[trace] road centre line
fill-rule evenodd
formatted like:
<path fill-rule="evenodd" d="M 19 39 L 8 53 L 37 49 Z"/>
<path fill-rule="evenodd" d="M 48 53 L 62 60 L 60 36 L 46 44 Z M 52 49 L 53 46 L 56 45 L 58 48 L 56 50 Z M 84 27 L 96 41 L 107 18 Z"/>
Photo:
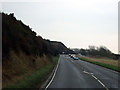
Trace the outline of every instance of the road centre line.
<path fill-rule="evenodd" d="M 87 72 L 84 70 L 83 72 L 87 74 L 92 75 L 92 77 L 98 81 L 106 90 L 110 90 L 99 80 L 96 76 L 95 77 L 93 73 Z"/>
<path fill-rule="evenodd" d="M 47 90 L 47 89 L 50 85 L 54 79 L 59 65 L 60 59 L 59 57 L 58 64 L 57 65 L 54 73 L 51 80 L 49 82 L 45 88 L 45 90 Z M 110 90 L 96 77 L 95 77 L 93 73 L 90 73 L 84 70 L 83 72 L 90 75 L 95 79 L 107 90 Z M 74 63 L 71 59 L 70 61 L 73 63 Z"/>
<path fill-rule="evenodd" d="M 105 88 L 107 89 L 105 90 L 109 90 L 98 78 L 93 75 L 91 76 L 93 77 Z"/>
<path fill-rule="evenodd" d="M 107 90 L 109 90 L 96 76 L 95 77 L 93 73 L 88 72 L 84 70 L 83 72 L 90 75 L 95 79 Z M 72 60 L 70 61 L 74 63 Z"/>

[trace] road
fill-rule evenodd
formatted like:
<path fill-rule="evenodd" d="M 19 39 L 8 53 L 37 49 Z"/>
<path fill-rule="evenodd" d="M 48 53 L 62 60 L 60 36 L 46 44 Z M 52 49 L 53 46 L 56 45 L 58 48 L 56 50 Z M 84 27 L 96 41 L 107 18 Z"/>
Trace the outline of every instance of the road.
<path fill-rule="evenodd" d="M 110 88 L 118 88 L 118 73 L 114 71 L 100 66 L 83 61 L 79 60 L 74 60 L 67 55 L 60 55 L 59 61 L 54 74 L 52 78 L 49 82 L 47 86 L 46 85 L 46 89 L 51 88 L 92 88 L 92 90 L 98 88 L 102 88 L 106 90 L 110 90 Z M 114 89 L 117 90 L 119 89 Z"/>

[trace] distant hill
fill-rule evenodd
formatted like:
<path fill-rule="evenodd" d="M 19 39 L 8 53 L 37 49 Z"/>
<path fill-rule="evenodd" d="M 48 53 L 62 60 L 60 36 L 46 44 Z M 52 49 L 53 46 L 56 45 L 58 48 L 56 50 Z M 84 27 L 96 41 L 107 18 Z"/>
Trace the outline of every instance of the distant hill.
<path fill-rule="evenodd" d="M 5 56 L 9 54 L 10 49 L 11 49 L 17 52 L 20 50 L 21 50 L 27 54 L 30 55 L 30 54 L 34 55 L 38 55 L 42 56 L 43 54 L 47 54 L 56 55 L 63 52 L 64 52 L 68 53 L 73 52 L 67 48 L 62 42 L 52 41 L 46 40 L 44 39 L 40 36 L 36 36 L 36 32 L 32 31 L 30 27 L 24 24 L 23 24 L 21 20 L 17 20 L 14 16 L 14 14 L 7 15 L 7 14 L 2 13 L 2 40 L 3 52 L 3 56 Z"/>

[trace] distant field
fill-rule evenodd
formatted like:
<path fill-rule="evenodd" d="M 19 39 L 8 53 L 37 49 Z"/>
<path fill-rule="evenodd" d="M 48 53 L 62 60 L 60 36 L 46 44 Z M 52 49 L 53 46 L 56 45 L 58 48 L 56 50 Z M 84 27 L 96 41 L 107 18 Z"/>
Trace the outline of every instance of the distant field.
<path fill-rule="evenodd" d="M 85 57 L 88 59 L 94 61 L 101 62 L 106 64 L 115 65 L 113 66 L 118 66 L 118 62 L 119 64 L 118 60 L 115 60 L 108 58 L 103 57 L 99 58 L 95 58 L 91 57 L 93 58 L 89 57 Z"/>
<path fill-rule="evenodd" d="M 93 63 L 98 65 L 103 66 L 107 68 L 114 69 L 112 70 L 120 71 L 120 62 L 118 60 L 114 60 L 109 58 L 102 57 L 98 58 L 90 57 L 82 57 L 78 55 L 77 55 L 80 59 L 88 62 Z"/>

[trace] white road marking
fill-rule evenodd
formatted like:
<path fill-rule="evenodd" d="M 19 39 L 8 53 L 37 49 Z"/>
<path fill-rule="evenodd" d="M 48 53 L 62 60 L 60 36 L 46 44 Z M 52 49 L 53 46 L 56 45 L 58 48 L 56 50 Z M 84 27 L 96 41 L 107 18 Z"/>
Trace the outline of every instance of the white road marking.
<path fill-rule="evenodd" d="M 93 77 L 105 88 L 107 89 L 105 90 L 109 90 L 98 78 L 93 75 L 91 76 Z"/>
<path fill-rule="evenodd" d="M 93 77 L 97 80 L 98 80 L 93 74 L 92 77 Z"/>
<path fill-rule="evenodd" d="M 82 72 L 89 74 L 91 74 L 92 76 L 93 73 L 86 72 L 85 70 Z"/>
<path fill-rule="evenodd" d="M 86 72 L 85 69 L 83 72 L 87 74 L 92 75 L 92 77 L 96 79 L 105 89 L 106 87 L 106 90 L 109 90 L 98 78 L 93 75 L 93 73 Z M 56 74 L 60 60 L 60 59 L 59 57 L 58 63 L 55 70 L 54 74 L 52 78 L 48 84 L 45 88 L 45 90 L 47 90 L 48 86 L 49 87 L 53 80 Z M 70 61 L 74 63 L 72 60 Z"/>
<path fill-rule="evenodd" d="M 106 90 L 110 90 L 99 80 L 96 76 L 95 77 L 93 73 L 88 72 L 84 70 L 83 72 L 87 74 L 92 75 L 92 77 L 98 81 Z"/>
<path fill-rule="evenodd" d="M 97 81 L 100 83 L 105 87 L 105 85 L 99 80 Z"/>
<path fill-rule="evenodd" d="M 118 73 L 116 74 L 120 73 L 116 71 L 109 68 L 105 67 L 95 64 L 93 65 L 95 65 L 99 67 L 101 67 L 108 70 L 112 71 L 114 73 Z M 88 63 L 90 62 L 82 61 L 86 63 L 92 64 L 94 63 Z M 83 60 L 81 60 L 79 59 L 79 62 Z"/>
<path fill-rule="evenodd" d="M 58 63 L 55 70 L 54 74 L 52 78 L 48 84 L 45 88 L 45 90 L 47 90 L 48 86 L 49 87 L 53 80 L 56 74 L 56 70 L 57 71 L 60 60 L 60 59 L 59 57 Z"/>

